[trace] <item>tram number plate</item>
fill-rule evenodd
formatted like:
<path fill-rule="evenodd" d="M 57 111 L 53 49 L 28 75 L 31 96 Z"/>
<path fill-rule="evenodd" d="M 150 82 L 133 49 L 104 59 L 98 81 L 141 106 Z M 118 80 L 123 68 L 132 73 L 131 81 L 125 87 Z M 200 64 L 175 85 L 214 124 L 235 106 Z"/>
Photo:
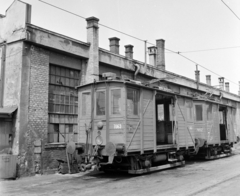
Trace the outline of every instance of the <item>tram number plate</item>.
<path fill-rule="evenodd" d="M 114 124 L 114 129 L 121 129 L 121 127 L 122 129 L 121 124 Z"/>

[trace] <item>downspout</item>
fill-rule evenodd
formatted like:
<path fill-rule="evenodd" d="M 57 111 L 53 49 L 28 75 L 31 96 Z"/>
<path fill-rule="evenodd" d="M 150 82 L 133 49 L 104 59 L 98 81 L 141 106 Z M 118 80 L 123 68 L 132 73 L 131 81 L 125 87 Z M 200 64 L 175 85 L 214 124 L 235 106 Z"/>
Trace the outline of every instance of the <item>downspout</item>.
<path fill-rule="evenodd" d="M 6 53 L 6 45 L 7 45 L 5 41 L 1 47 L 1 49 L 0 53 L 1 51 L 0 58 L 1 56 L 0 61 L 0 107 L 3 107 L 4 91 L 4 87 L 5 73 L 5 69 Z"/>
<path fill-rule="evenodd" d="M 139 64 L 135 64 L 133 65 L 137 68 L 134 74 L 134 81 L 136 79 L 138 72 L 139 74 L 140 69 L 140 65 Z"/>

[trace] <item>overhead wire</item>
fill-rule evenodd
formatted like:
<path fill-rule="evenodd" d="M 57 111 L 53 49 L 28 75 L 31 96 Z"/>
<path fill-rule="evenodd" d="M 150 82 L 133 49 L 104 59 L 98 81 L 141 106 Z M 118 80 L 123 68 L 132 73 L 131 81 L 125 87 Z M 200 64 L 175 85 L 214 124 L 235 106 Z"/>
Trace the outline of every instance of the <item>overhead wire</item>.
<path fill-rule="evenodd" d="M 179 52 L 178 50 L 178 52 L 165 48 L 165 50 L 166 50 L 173 53 L 177 54 L 191 62 L 197 65 L 198 65 L 204 69 L 220 77 L 222 77 L 222 76 L 213 71 L 212 71 L 204 66 L 196 62 L 185 56 L 181 54 L 183 52 Z M 224 78 L 227 80 L 232 83 L 236 85 L 238 85 L 238 84 L 234 82 L 227 78 Z M 155 45 L 155 44 L 148 42 L 149 44 L 154 45 Z"/>
<path fill-rule="evenodd" d="M 234 11 L 222 0 L 221 0 L 224 5 L 238 18 L 239 21 L 240 19 Z"/>
<path fill-rule="evenodd" d="M 41 0 L 38 0 L 41 2 L 51 6 L 58 9 L 68 13 L 79 17 L 83 19 L 86 19 L 86 17 L 84 17 L 69 11 L 62 8 L 58 7 L 54 5 Z M 115 29 L 100 23 L 98 23 L 99 26 L 103 26 L 104 27 L 112 30 L 117 32 L 128 36 L 138 40 L 141 41 L 146 41 L 144 40 L 143 40 L 134 36 L 131 35 Z"/>
<path fill-rule="evenodd" d="M 202 52 L 209 51 L 222 50 L 229 49 L 240 48 L 240 46 L 233 46 L 231 47 L 218 48 L 210 49 L 197 50 L 189 51 L 184 51 L 179 53 L 189 53 Z"/>
<path fill-rule="evenodd" d="M 166 50 L 173 53 L 177 54 L 189 61 L 195 64 L 200 66 L 201 67 L 218 76 L 222 77 L 222 76 L 213 71 L 212 71 L 204 66 L 198 63 L 183 55 L 180 53 L 194 52 L 196 51 L 179 52 L 179 51 L 177 52 L 170 49 L 165 48 L 165 50 Z M 147 42 L 147 43 L 152 45 L 155 46 L 155 44 L 148 42 L 147 41 L 131 35 L 118 30 L 108 26 L 104 25 L 100 23 L 97 24 L 99 25 L 112 30 L 125 35 L 133 38 L 140 41 Z M 46 2 L 42 0 L 37 0 L 39 1 L 50 6 L 68 13 L 74 15 L 83 19 L 86 19 L 86 17 L 84 17 L 69 11 L 54 5 Z M 240 85 L 232 81 L 227 78 L 225 78 L 225 79 L 234 84 L 239 86 Z M 225 48 L 216 48 L 219 49 L 224 49 L 231 48 L 235 48 L 235 47 L 227 47 Z M 215 49 L 208 49 L 211 50 L 217 50 Z M 240 47 L 240 46 L 236 46 L 236 49 L 238 47 Z M 206 49 L 205 51 L 207 51 Z"/>

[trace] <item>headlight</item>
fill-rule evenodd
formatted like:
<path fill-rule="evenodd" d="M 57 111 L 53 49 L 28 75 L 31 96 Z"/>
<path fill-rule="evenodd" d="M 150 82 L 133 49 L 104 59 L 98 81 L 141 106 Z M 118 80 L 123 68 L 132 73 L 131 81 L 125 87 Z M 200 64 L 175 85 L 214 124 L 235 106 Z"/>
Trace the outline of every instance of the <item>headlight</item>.
<path fill-rule="evenodd" d="M 101 145 L 103 142 L 103 140 L 101 136 L 99 136 L 101 135 L 97 136 L 95 140 L 97 145 Z"/>

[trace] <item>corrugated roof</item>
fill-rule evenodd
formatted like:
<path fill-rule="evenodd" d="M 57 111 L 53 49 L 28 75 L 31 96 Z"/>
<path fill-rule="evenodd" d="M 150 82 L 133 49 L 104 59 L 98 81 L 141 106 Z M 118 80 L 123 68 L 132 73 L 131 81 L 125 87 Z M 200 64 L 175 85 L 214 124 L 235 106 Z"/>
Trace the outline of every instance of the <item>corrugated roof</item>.
<path fill-rule="evenodd" d="M 10 106 L 12 107 L 6 107 L 0 108 L 0 114 L 9 115 L 10 115 L 19 107 L 15 106 Z"/>

